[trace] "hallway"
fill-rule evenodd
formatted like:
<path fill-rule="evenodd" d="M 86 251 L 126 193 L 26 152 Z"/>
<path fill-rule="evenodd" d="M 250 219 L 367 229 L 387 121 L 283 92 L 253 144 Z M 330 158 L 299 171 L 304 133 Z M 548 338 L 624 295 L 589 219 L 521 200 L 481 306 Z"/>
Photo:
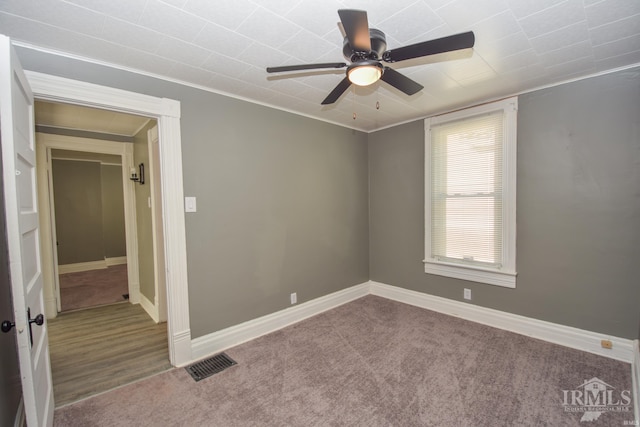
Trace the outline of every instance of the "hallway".
<path fill-rule="evenodd" d="M 167 323 L 156 324 L 140 306 L 127 303 L 120 303 L 111 305 L 60 314 L 57 318 L 48 321 L 49 331 L 49 344 L 55 403 L 58 407 L 170 369 L 167 339 Z"/>

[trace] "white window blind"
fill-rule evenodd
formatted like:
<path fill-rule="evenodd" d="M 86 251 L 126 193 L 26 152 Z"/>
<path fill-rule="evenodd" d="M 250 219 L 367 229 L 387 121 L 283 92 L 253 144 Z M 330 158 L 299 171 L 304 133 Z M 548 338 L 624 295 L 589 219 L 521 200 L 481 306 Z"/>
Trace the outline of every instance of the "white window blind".
<path fill-rule="evenodd" d="M 514 288 L 516 281 L 516 178 L 517 98 L 514 97 L 425 119 L 425 273 Z"/>
<path fill-rule="evenodd" d="M 502 252 L 502 211 L 503 110 L 431 126 L 431 220 L 431 254 L 434 259 L 497 268 L 501 268 Z"/>

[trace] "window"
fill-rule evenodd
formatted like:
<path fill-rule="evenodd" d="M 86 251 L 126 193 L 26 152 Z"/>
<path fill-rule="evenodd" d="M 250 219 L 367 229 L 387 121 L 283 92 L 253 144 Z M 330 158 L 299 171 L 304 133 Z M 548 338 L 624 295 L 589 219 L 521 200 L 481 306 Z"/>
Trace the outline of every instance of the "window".
<path fill-rule="evenodd" d="M 516 139 L 517 97 L 426 119 L 425 130 L 425 272 L 445 276 L 514 288 L 516 280 L 515 260 L 516 160 Z"/>

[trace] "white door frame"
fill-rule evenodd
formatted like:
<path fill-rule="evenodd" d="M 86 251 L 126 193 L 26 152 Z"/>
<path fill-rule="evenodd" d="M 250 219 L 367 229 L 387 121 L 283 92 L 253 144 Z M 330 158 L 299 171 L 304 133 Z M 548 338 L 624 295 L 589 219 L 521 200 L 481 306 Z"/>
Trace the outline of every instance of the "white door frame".
<path fill-rule="evenodd" d="M 136 213 L 134 184 L 129 178 L 129 170 L 134 167 L 132 145 L 118 142 L 98 140 L 60 135 L 36 133 L 37 153 L 38 194 L 40 210 L 41 239 L 45 305 L 47 318 L 55 318 L 61 309 L 56 243 L 55 202 L 53 188 L 52 163 L 51 150 L 58 149 L 116 155 L 121 157 L 121 163 L 123 186 L 128 286 L 130 302 L 136 304 L 140 302 Z"/>
<path fill-rule="evenodd" d="M 155 118 L 158 122 L 161 169 L 161 184 L 166 276 L 168 325 L 168 336 L 170 360 L 173 366 L 184 366 L 192 361 L 189 312 L 183 184 L 180 124 L 180 103 L 174 100 L 155 97 L 30 71 L 24 71 L 37 99 L 99 108 Z"/>
<path fill-rule="evenodd" d="M 154 308 L 155 322 L 167 321 L 166 283 L 165 272 L 165 251 L 162 244 L 164 231 L 162 225 L 162 196 L 160 192 L 161 188 L 158 184 L 161 183 L 159 142 L 158 127 L 155 126 L 147 131 L 149 160 L 148 164 L 152 223 L 153 255 L 155 295 Z"/>

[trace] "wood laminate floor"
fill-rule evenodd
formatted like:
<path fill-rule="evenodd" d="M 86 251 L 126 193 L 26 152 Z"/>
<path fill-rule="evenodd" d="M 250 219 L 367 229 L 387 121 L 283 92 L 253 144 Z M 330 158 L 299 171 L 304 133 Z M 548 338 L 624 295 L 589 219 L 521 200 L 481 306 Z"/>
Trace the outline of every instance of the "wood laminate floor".
<path fill-rule="evenodd" d="M 49 333 L 49 344 L 56 408 L 61 406 L 170 369 L 166 323 L 156 324 L 139 305 L 122 303 L 60 314 L 57 318 L 48 321 Z"/>

